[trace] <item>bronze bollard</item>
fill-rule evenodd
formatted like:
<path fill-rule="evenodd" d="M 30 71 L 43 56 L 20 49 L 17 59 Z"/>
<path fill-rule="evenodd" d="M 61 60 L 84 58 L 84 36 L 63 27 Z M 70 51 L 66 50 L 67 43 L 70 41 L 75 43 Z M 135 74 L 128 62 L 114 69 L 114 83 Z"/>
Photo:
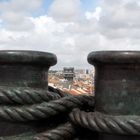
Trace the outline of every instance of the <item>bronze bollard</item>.
<path fill-rule="evenodd" d="M 140 140 L 140 52 L 138 51 L 100 51 L 98 52 L 91 52 L 88 56 L 88 62 L 95 66 L 95 111 L 92 117 L 94 117 L 94 123 L 91 124 L 94 130 L 98 132 L 99 135 L 97 139 L 100 140 Z"/>
<path fill-rule="evenodd" d="M 32 51 L 18 51 L 10 50 L 8 51 L 0 51 L 0 140 L 63 140 L 70 140 L 74 139 L 79 136 L 79 130 L 70 120 L 69 115 L 72 110 L 76 108 L 85 109 L 89 107 L 93 108 L 92 103 L 94 100 L 93 96 L 85 95 L 75 96 L 65 93 L 58 89 L 53 88 L 48 86 L 48 73 L 49 67 L 56 64 L 57 60 L 56 56 L 54 54 L 42 52 Z"/>
<path fill-rule="evenodd" d="M 25 135 L 25 136 L 29 135 L 29 137 L 28 137 L 24 139 L 29 139 L 31 132 L 33 134 L 34 134 L 43 130 L 46 125 L 47 124 L 51 129 L 52 123 L 50 127 L 48 123 L 49 122 L 39 120 L 36 115 L 34 111 L 30 110 L 30 113 L 25 112 L 25 110 L 28 110 L 28 106 L 32 106 L 32 104 L 38 104 L 43 100 L 47 100 L 46 93 L 47 95 L 48 85 L 48 79 L 47 79 L 49 67 L 56 64 L 57 60 L 56 56 L 54 54 L 41 52 L 31 51 L 13 51 L 11 50 L 7 51 L 0 51 L 0 139 L 4 140 L 11 136 L 14 136 L 8 139 L 21 139 L 19 138 L 14 138 L 15 136 L 20 135 Z M 32 113 L 36 118 L 31 117 Z M 25 115 L 25 117 L 23 113 L 27 113 Z"/>

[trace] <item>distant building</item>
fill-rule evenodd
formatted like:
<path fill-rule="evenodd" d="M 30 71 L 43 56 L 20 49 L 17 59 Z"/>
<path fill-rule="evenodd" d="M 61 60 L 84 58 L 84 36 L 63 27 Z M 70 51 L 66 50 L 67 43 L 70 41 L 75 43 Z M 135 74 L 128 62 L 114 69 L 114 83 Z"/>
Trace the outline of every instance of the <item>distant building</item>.
<path fill-rule="evenodd" d="M 86 74 L 89 74 L 89 70 L 87 68 L 86 70 Z"/>
<path fill-rule="evenodd" d="M 74 77 L 74 68 L 72 67 L 64 67 L 63 70 L 64 79 L 65 79 L 69 81 L 73 81 Z"/>

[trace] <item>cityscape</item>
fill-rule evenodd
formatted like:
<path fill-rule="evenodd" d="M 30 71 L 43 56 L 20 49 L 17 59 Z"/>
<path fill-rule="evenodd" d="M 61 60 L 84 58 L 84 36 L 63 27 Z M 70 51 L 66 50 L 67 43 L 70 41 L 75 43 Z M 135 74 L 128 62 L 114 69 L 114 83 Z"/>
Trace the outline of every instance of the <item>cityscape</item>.
<path fill-rule="evenodd" d="M 49 78 L 48 76 L 49 82 L 49 86 L 60 89 L 65 92 L 75 95 L 86 94 L 94 94 L 94 69 L 91 70 L 87 69 L 74 69 L 74 67 L 65 67 L 61 70 L 50 70 L 49 73 Z"/>

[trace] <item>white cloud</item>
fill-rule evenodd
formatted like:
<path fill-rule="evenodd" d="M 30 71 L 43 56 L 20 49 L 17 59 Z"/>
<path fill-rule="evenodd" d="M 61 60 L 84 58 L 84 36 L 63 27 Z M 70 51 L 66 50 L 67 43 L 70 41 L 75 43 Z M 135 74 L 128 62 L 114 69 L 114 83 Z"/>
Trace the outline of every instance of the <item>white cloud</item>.
<path fill-rule="evenodd" d="M 81 4 L 81 0 L 71 0 L 67 1 L 63 0 L 54 0 L 49 10 L 48 15 L 43 15 L 36 17 L 31 16 L 31 13 L 39 8 L 40 8 L 42 0 L 31 0 L 31 2 L 28 1 L 28 6 L 27 4 L 27 0 L 11 0 L 10 2 L 0 3 L 0 37 L 0 49 L 8 49 L 35 50 L 51 52 L 55 53 L 58 57 L 58 63 L 56 67 L 71 66 L 81 67 L 85 67 L 90 66 L 87 62 L 87 56 L 90 51 L 105 50 L 140 50 L 139 43 L 140 45 L 140 3 L 136 0 L 119 0 L 115 1 L 109 0 L 102 0 L 100 4 L 96 7 L 94 11 L 82 11 Z"/>
<path fill-rule="evenodd" d="M 103 3 L 104 4 L 103 7 L 104 8 L 103 11 L 101 19 L 100 17 L 100 22 L 99 24 L 101 29 L 101 33 L 106 36 L 110 38 L 123 38 L 129 37 L 128 38 L 136 37 L 136 38 L 140 37 L 138 33 L 140 28 L 140 13 L 139 15 L 140 10 L 140 6 L 138 2 L 139 1 L 133 0 L 135 1 L 130 1 L 122 0 L 122 2 L 113 4 L 114 3 L 110 1 L 112 0 L 104 0 Z M 105 8 L 108 7 L 108 9 Z"/>
<path fill-rule="evenodd" d="M 31 12 L 32 12 L 39 9 L 41 7 L 42 1 L 43 0 L 29 0 L 31 1 L 25 0 L 9 0 L 11 1 L 6 1 L 0 2 L 0 17 L 3 22 L 3 26 L 4 25 L 6 29 L 16 31 L 24 31 L 32 29 L 34 25 L 32 23 L 28 18 L 27 16 L 29 16 Z"/>
<path fill-rule="evenodd" d="M 95 11 L 93 12 L 89 12 L 88 10 L 85 14 L 86 18 L 89 20 L 93 18 L 96 18 L 98 21 L 100 19 L 100 15 L 102 10 L 101 7 L 96 7 Z"/>
<path fill-rule="evenodd" d="M 6 12 L 2 14 L 1 17 L 3 25 L 7 30 L 19 31 L 23 31 L 30 30 L 34 28 L 34 26 L 30 19 L 29 18 L 24 16 L 24 14 L 12 12 Z"/>
<path fill-rule="evenodd" d="M 9 0 L 11 1 L 6 1 L 0 2 L 0 10 L 2 11 L 6 11 L 21 12 L 25 12 L 25 13 L 27 12 L 36 10 L 41 7 L 42 3 L 42 0 L 29 0 L 31 1 L 27 0 Z"/>
<path fill-rule="evenodd" d="M 81 9 L 80 6 L 81 6 L 80 2 L 81 4 L 80 0 L 66 0 L 68 1 L 64 0 L 54 0 L 53 4 L 50 7 L 49 12 L 50 16 L 52 16 L 56 19 L 54 20 L 66 22 L 75 21 L 76 19 L 76 22 L 79 18 L 81 13 Z"/>

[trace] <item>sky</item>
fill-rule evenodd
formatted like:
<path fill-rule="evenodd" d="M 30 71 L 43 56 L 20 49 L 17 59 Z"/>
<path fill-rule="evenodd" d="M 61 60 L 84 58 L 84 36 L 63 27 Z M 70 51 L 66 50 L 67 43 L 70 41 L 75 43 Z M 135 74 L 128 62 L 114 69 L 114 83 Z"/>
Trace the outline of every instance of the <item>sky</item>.
<path fill-rule="evenodd" d="M 87 61 L 87 56 L 90 52 L 94 51 L 111 50 L 140 50 L 140 1 L 136 0 L 0 0 L 0 50 L 30 50 L 50 52 L 56 54 L 58 61 L 57 65 L 52 68 L 57 69 L 61 69 L 66 66 L 70 67 L 69 66 L 77 68 L 87 68 L 92 67 Z"/>

